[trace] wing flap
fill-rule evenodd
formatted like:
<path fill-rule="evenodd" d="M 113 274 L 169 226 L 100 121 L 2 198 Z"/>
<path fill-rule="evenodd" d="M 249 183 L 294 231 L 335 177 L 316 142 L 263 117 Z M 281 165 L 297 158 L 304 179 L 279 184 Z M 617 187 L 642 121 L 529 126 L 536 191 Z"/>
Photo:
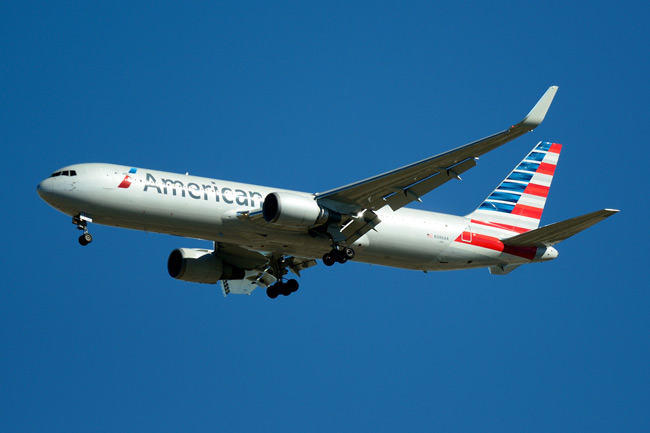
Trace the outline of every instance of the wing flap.
<path fill-rule="evenodd" d="M 308 258 L 296 257 L 291 257 L 288 262 L 288 266 L 289 270 L 299 277 L 300 277 L 300 271 L 307 269 L 313 266 L 317 265 L 316 260 Z"/>
<path fill-rule="evenodd" d="M 552 224 L 506 239 L 501 239 L 504 244 L 512 246 L 552 246 L 586 229 L 619 212 L 618 210 L 610 209 L 604 209 L 598 211 Z"/>
<path fill-rule="evenodd" d="M 351 220 L 341 231 L 342 234 L 345 238 L 346 244 L 350 245 L 371 230 L 382 221 L 372 210 L 365 210 L 362 214 L 353 216 Z"/>
<path fill-rule="evenodd" d="M 255 282 L 248 279 L 241 280 L 220 280 L 223 295 L 225 297 L 230 294 L 235 294 L 250 295 L 258 286 Z"/>
<path fill-rule="evenodd" d="M 446 170 L 441 170 L 434 175 L 399 191 L 385 198 L 386 202 L 394 211 L 414 201 L 420 201 L 420 197 L 447 182 L 453 179 L 460 179 L 460 175 L 477 164 L 475 159 L 471 158 L 460 163 Z"/>

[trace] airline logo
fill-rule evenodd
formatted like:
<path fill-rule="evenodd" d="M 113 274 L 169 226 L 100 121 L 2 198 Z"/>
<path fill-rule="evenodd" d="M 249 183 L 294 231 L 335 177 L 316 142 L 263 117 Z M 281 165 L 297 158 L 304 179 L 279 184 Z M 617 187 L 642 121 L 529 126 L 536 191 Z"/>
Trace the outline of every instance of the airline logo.
<path fill-rule="evenodd" d="M 561 145 L 542 141 L 510 175 L 488 198 L 479 209 L 508 213 L 519 215 L 539 220 L 543 210 L 557 162 L 557 158 L 561 149 Z"/>
<path fill-rule="evenodd" d="M 539 224 L 562 147 L 559 143 L 540 142 L 510 174 L 471 215 L 472 223 L 479 224 L 521 233 L 537 228 Z"/>
<path fill-rule="evenodd" d="M 131 168 L 128 173 L 128 174 L 125 174 L 125 178 L 122 181 L 118 186 L 118 188 L 123 188 L 125 189 L 130 187 L 132 182 L 131 178 L 129 174 L 134 174 L 138 171 L 137 170 L 136 168 Z"/>

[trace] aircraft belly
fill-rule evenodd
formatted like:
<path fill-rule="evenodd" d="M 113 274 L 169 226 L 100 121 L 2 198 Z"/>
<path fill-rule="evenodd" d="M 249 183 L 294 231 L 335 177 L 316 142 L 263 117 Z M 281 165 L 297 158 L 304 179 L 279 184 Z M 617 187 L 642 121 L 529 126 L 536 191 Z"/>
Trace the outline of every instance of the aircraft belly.
<path fill-rule="evenodd" d="M 450 243 L 443 253 L 439 256 L 439 262 L 442 267 L 450 269 L 460 269 L 480 267 L 492 264 L 497 263 L 498 252 L 463 243 L 462 241 L 455 241 Z"/>

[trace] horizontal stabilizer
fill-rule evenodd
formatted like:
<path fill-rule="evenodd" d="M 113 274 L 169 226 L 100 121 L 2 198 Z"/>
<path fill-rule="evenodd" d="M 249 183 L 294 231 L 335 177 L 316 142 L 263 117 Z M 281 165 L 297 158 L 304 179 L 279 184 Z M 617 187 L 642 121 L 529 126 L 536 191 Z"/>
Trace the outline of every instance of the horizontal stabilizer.
<path fill-rule="evenodd" d="M 552 224 L 512 237 L 501 240 L 504 244 L 512 246 L 552 246 L 584 230 L 618 212 L 618 210 L 608 209 L 604 209 L 598 211 Z"/>

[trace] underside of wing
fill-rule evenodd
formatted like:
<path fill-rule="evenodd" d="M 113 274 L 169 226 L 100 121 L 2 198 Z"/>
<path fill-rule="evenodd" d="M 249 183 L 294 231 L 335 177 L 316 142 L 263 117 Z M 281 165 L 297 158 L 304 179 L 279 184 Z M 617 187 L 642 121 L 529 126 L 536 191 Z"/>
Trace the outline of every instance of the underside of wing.
<path fill-rule="evenodd" d="M 243 277 L 235 279 L 228 279 L 220 280 L 224 296 L 231 294 L 251 294 L 258 286 L 266 289 L 277 284 L 286 285 L 282 280 L 289 271 L 300 277 L 300 271 L 316 265 L 316 261 L 310 258 L 287 256 L 270 252 L 262 252 L 250 250 L 236 245 L 221 243 L 215 243 L 215 252 L 223 261 L 244 271 Z M 294 290 L 297 290 L 297 282 Z"/>
<path fill-rule="evenodd" d="M 233 244 L 219 243 L 215 242 L 215 250 L 221 258 L 230 264 L 242 269 L 251 270 L 251 269 L 262 268 L 268 263 L 268 257 L 264 254 L 260 252 L 247 249 Z"/>

